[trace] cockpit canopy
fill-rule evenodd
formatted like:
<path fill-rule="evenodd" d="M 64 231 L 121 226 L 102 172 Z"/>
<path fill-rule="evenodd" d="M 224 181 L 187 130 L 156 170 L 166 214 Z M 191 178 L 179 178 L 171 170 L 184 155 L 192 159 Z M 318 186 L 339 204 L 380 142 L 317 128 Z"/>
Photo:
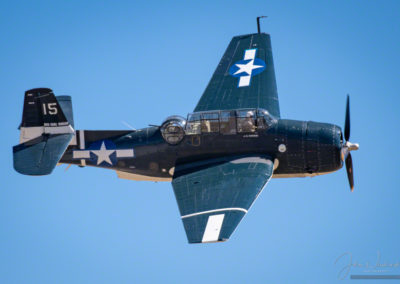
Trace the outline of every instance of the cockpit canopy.
<path fill-rule="evenodd" d="M 161 126 L 161 133 L 166 141 L 171 144 L 177 144 L 183 139 L 184 135 L 216 134 L 229 135 L 240 133 L 252 133 L 258 130 L 267 130 L 276 120 L 273 116 L 269 114 L 267 110 L 261 109 L 238 109 L 236 110 L 227 110 L 215 111 L 197 112 L 189 114 L 186 121 L 183 117 L 177 116 L 172 116 L 167 118 Z"/>
<path fill-rule="evenodd" d="M 240 109 L 236 110 L 226 110 L 216 111 L 198 112 L 190 114 L 188 116 L 186 127 L 186 135 L 192 135 L 206 133 L 218 133 L 226 135 L 240 133 L 249 133 L 254 132 L 259 129 L 259 130 L 268 129 L 276 120 L 265 109 Z"/>
<path fill-rule="evenodd" d="M 185 134 L 185 130 L 186 122 L 185 118 L 184 118 L 180 116 L 171 116 L 164 120 L 160 129 L 162 135 L 165 140 L 170 144 L 176 144 L 180 142 L 183 138 Z"/>

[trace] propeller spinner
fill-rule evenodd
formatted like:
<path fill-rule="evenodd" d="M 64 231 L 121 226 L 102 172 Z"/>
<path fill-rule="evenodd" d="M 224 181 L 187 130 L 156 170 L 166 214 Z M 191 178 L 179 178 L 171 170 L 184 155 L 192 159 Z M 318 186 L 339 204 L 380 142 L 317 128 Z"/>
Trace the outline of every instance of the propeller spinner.
<path fill-rule="evenodd" d="M 351 191 L 353 191 L 354 187 L 354 174 L 351 153 L 350 155 L 350 151 L 357 150 L 359 149 L 359 144 L 349 142 L 350 136 L 350 102 L 349 95 L 347 95 L 346 114 L 345 118 L 344 137 L 346 142 L 342 145 L 341 154 L 341 158 L 343 162 L 345 162 L 347 174 Z"/>

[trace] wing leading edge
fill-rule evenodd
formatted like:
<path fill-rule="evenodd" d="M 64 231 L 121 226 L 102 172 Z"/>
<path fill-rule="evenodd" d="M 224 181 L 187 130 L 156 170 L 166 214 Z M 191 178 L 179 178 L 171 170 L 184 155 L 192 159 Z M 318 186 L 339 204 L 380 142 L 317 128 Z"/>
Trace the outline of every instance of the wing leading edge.
<path fill-rule="evenodd" d="M 189 243 L 200 243 L 226 241 L 231 235 L 271 177 L 273 172 L 273 163 L 268 157 L 252 156 L 250 157 L 236 157 L 212 160 L 201 162 L 177 166 L 172 183 L 183 223 Z"/>
<path fill-rule="evenodd" d="M 280 117 L 279 105 L 275 75 L 272 52 L 271 42 L 269 34 L 261 33 L 259 34 L 252 34 L 234 37 L 231 41 L 215 71 L 208 85 L 194 111 L 218 110 L 244 108 L 264 108 L 277 118 Z"/>

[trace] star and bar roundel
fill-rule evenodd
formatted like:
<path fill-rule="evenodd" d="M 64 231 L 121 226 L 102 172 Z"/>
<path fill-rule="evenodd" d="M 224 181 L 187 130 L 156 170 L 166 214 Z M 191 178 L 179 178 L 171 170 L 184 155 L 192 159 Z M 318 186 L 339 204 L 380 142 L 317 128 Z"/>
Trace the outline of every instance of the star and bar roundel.
<path fill-rule="evenodd" d="M 229 70 L 229 74 L 234 77 L 239 77 L 238 87 L 243 87 L 250 86 L 251 82 L 251 77 L 257 75 L 265 70 L 266 64 L 262 59 L 256 58 L 257 49 L 247 49 L 245 51 L 243 60 L 238 61 L 231 66 Z"/>
<path fill-rule="evenodd" d="M 134 157 L 134 149 L 130 148 L 131 149 L 116 149 L 116 145 L 112 141 L 108 140 L 101 140 L 91 143 L 87 149 L 77 150 L 73 150 L 73 159 L 81 159 L 90 160 L 93 164 L 101 166 L 112 166 L 116 164 L 119 158 L 130 158 Z"/>

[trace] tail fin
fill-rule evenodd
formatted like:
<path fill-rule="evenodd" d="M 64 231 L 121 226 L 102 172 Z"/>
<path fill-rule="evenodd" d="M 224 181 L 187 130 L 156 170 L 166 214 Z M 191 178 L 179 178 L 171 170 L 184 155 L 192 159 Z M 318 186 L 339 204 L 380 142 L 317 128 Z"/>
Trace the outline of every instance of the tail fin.
<path fill-rule="evenodd" d="M 22 120 L 20 127 L 20 144 L 13 147 L 14 161 L 14 166 L 15 170 L 23 174 L 34 175 L 41 175 L 50 174 L 62 156 L 74 134 L 71 98 L 67 96 L 56 97 L 53 93 L 51 89 L 43 88 L 29 90 L 25 92 L 25 96 Z"/>
<path fill-rule="evenodd" d="M 74 133 L 71 123 L 67 119 L 58 100 L 54 95 L 51 89 L 43 88 L 39 88 L 26 91 L 25 96 L 22 120 L 20 127 L 20 143 L 23 143 L 44 134 Z M 61 102 L 65 105 L 65 98 L 69 98 L 69 106 L 71 119 L 72 121 L 72 114 L 71 101 L 70 97 L 62 96 Z"/>

